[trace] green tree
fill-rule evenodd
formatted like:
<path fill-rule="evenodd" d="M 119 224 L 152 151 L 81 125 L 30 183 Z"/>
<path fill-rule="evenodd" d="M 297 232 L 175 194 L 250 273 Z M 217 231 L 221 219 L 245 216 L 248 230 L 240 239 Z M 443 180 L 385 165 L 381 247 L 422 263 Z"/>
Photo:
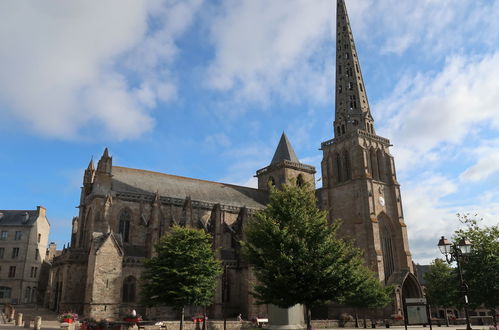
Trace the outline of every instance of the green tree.
<path fill-rule="evenodd" d="M 171 306 L 181 311 L 181 318 L 180 329 L 183 330 L 184 307 L 188 305 L 205 306 L 211 304 L 215 291 L 217 278 L 221 272 L 220 262 L 215 257 L 212 248 L 212 237 L 202 230 L 174 226 L 168 234 L 162 237 L 156 246 L 157 256 L 145 261 L 145 270 L 143 274 L 143 295 L 144 303 L 150 306 L 157 305 L 164 305 Z"/>
<path fill-rule="evenodd" d="M 424 279 L 426 282 L 426 295 L 431 305 L 444 307 L 445 311 L 445 318 L 447 327 L 449 324 L 447 312 L 447 308 L 455 306 L 459 304 L 459 291 L 457 285 L 459 282 L 455 269 L 451 268 L 446 262 L 440 259 L 435 259 L 430 266 L 428 271 L 424 275 Z"/>
<path fill-rule="evenodd" d="M 260 302 L 273 304 L 282 308 L 287 308 L 297 304 L 304 304 L 306 311 L 307 327 L 311 329 L 310 310 L 313 306 L 331 301 L 340 301 L 360 284 L 364 278 L 360 271 L 362 262 L 359 251 L 346 242 L 336 237 L 339 221 L 331 225 L 327 223 L 326 212 L 318 210 L 314 191 L 307 185 L 299 187 L 293 184 L 283 186 L 281 191 L 270 186 L 269 202 L 266 208 L 257 212 L 245 229 L 246 241 L 242 243 L 244 255 L 252 266 L 258 281 L 254 288 L 253 294 Z"/>
<path fill-rule="evenodd" d="M 464 279 L 469 288 L 469 303 L 472 308 L 475 308 L 482 304 L 491 311 L 494 318 L 494 323 L 497 324 L 495 309 L 499 304 L 499 225 L 480 227 L 480 223 L 481 219 L 476 219 L 476 216 L 462 215 L 458 215 L 459 219 L 466 227 L 456 231 L 454 238 L 456 242 L 463 238 L 470 240 L 472 244 L 472 252 L 466 256 L 461 264 Z"/>
<path fill-rule="evenodd" d="M 360 284 L 344 298 L 344 303 L 355 308 L 355 326 L 358 327 L 358 308 L 363 309 L 364 313 L 363 317 L 364 321 L 364 327 L 366 327 L 366 321 L 365 312 L 367 308 L 383 308 L 391 302 L 391 296 L 393 292 L 393 286 L 383 286 L 375 274 L 364 266 L 359 271 Z"/>

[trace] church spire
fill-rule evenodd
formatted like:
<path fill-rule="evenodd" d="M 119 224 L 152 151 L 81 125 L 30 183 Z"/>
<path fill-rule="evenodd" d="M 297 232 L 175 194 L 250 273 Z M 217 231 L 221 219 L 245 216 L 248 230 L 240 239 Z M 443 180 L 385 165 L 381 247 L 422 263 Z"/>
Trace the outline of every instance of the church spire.
<path fill-rule="evenodd" d="M 334 125 L 336 138 L 352 131 L 361 130 L 374 134 L 374 123 L 371 115 L 362 75 L 346 7 L 345 0 L 337 0 L 336 52 L 336 91 L 335 118 Z"/>

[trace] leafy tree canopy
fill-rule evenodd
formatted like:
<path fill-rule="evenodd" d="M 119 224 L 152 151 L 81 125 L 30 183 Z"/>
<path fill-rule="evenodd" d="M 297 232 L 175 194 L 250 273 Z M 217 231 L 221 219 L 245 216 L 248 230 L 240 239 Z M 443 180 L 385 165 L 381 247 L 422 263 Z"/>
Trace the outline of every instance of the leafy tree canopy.
<path fill-rule="evenodd" d="M 446 262 L 440 259 L 435 259 L 430 266 L 428 271 L 423 275 L 426 282 L 426 295 L 429 300 L 430 304 L 438 306 L 446 307 L 446 308 L 458 305 L 461 299 L 458 285 L 459 279 L 455 269 L 451 268 Z"/>
<path fill-rule="evenodd" d="M 480 226 L 481 219 L 477 220 L 476 216 L 462 215 L 458 214 L 459 220 L 467 227 L 456 231 L 454 238 L 456 242 L 463 238 L 470 240 L 472 244 L 472 251 L 470 255 L 466 256 L 461 264 L 462 266 L 464 279 L 469 288 L 469 302 L 471 307 L 475 308 L 482 304 L 492 310 L 499 305 L 499 225 L 487 227 Z"/>
<path fill-rule="evenodd" d="M 212 237 L 202 230 L 174 226 L 168 234 L 162 237 L 156 246 L 157 256 L 150 259 L 144 263 L 145 269 L 143 276 L 144 285 L 142 290 L 144 301 L 147 305 L 166 305 L 181 309 L 187 305 L 195 305 L 206 306 L 212 302 L 216 286 L 216 280 L 221 272 L 220 262 L 216 260 L 212 248 Z"/>
<path fill-rule="evenodd" d="M 339 221 L 331 225 L 327 223 L 326 212 L 318 209 L 314 191 L 308 186 L 298 187 L 292 184 L 283 186 L 281 191 L 271 187 L 269 203 L 266 208 L 256 213 L 245 229 L 246 241 L 242 243 L 244 255 L 252 266 L 259 282 L 254 289 L 254 294 L 259 301 L 276 305 L 285 308 L 298 304 L 304 304 L 308 310 L 314 305 L 331 301 L 341 302 L 363 282 L 366 278 L 365 272 L 359 271 L 363 267 L 359 250 L 348 243 L 336 237 Z"/>
<path fill-rule="evenodd" d="M 391 295 L 394 289 L 392 286 L 383 286 L 374 273 L 365 267 L 363 267 L 358 271 L 360 272 L 359 276 L 361 279 L 360 284 L 345 298 L 345 303 L 351 306 L 362 308 L 383 308 L 391 302 Z"/>

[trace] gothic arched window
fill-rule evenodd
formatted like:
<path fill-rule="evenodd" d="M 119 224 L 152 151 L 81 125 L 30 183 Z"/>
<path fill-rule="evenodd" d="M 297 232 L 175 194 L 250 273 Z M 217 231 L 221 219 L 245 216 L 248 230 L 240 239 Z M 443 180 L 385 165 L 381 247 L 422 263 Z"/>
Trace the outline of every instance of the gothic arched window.
<path fill-rule="evenodd" d="M 394 271 L 395 267 L 395 260 L 393 250 L 393 246 L 391 226 L 389 224 L 390 220 L 386 217 L 382 216 L 379 220 L 381 246 L 382 248 L 383 261 L 385 280 L 385 284 L 391 275 Z"/>
<path fill-rule="evenodd" d="M 382 151 L 380 150 L 378 150 L 376 154 L 377 159 L 377 163 L 379 175 L 379 180 L 385 182 L 386 182 L 386 171 L 385 166 L 384 155 Z"/>
<path fill-rule="evenodd" d="M 304 179 L 302 174 L 299 174 L 297 178 L 297 186 L 299 187 L 303 187 L 303 186 L 305 183 Z"/>
<path fill-rule="evenodd" d="M 123 281 L 122 300 L 124 302 L 135 302 L 136 292 L 136 281 L 135 277 L 131 276 L 129 276 Z"/>
<path fill-rule="evenodd" d="M 268 180 L 268 185 L 274 187 L 275 187 L 275 180 L 271 175 Z"/>
<path fill-rule="evenodd" d="M 370 151 L 370 156 L 371 170 L 372 178 L 376 180 L 379 180 L 379 174 L 377 158 L 376 153 L 373 148 Z"/>
<path fill-rule="evenodd" d="M 343 153 L 343 163 L 345 176 L 345 180 L 350 180 L 351 178 L 351 171 L 349 154 L 347 150 L 346 149 Z"/>
<path fill-rule="evenodd" d="M 120 214 L 119 219 L 119 228 L 118 232 L 122 235 L 123 242 L 129 242 L 129 232 L 131 219 L 131 215 L 129 210 L 127 209 L 123 209 Z"/>
<path fill-rule="evenodd" d="M 86 241 L 87 237 L 88 225 L 91 220 L 92 216 L 92 209 L 90 208 L 86 214 L 86 215 L 81 223 L 79 235 L 79 239 L 78 244 L 79 247 L 85 247 L 86 245 Z"/>
<path fill-rule="evenodd" d="M 335 158 L 335 166 L 336 170 L 335 172 L 338 184 L 339 182 L 340 184 L 343 180 L 341 160 L 341 158 L 340 154 L 336 153 Z"/>

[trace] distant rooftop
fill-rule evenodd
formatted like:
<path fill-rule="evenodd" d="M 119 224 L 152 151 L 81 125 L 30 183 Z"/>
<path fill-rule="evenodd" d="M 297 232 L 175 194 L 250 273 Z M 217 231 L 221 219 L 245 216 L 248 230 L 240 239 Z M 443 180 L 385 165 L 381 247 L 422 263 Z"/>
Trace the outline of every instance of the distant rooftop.
<path fill-rule="evenodd" d="M 35 222 L 38 217 L 38 210 L 0 210 L 0 226 L 4 225 L 19 226 L 27 225 L 31 225 Z"/>

